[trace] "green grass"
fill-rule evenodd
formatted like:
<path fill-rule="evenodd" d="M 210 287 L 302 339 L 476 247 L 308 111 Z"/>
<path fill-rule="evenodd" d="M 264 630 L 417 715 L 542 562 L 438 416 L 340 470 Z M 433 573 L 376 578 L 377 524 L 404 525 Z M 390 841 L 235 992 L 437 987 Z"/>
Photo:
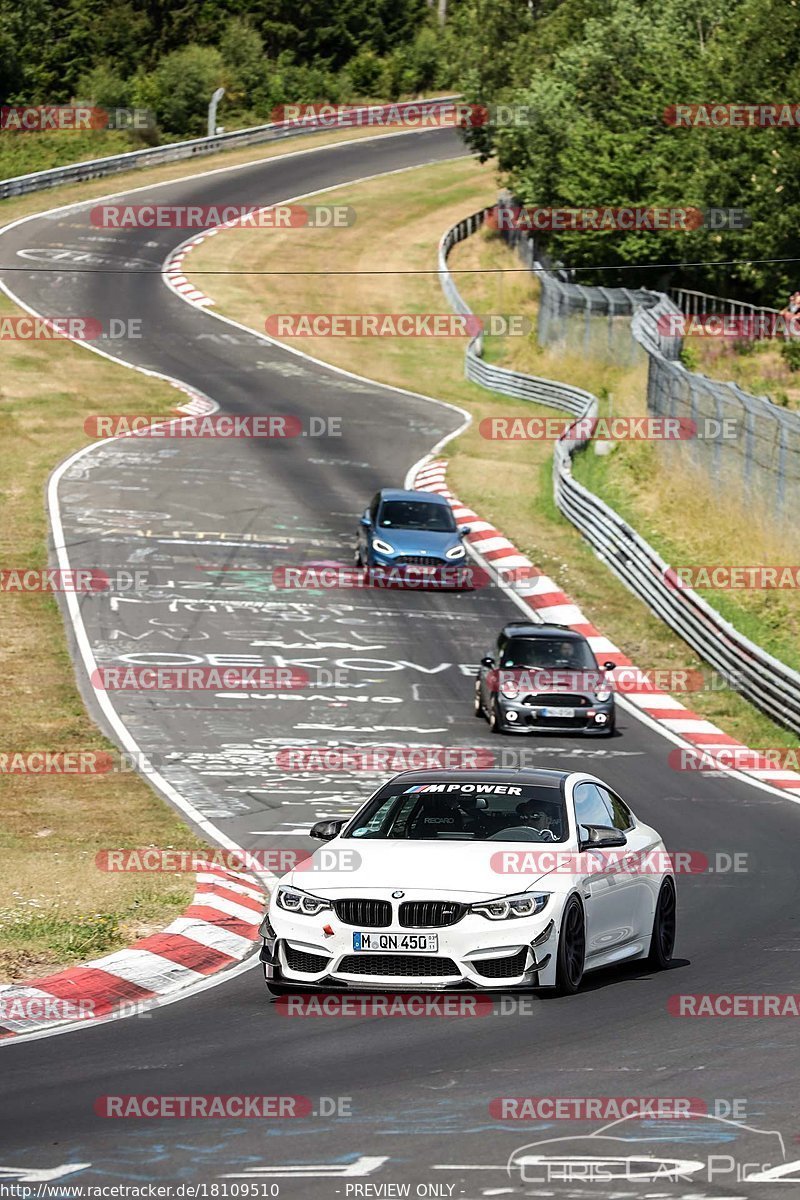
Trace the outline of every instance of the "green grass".
<path fill-rule="evenodd" d="M 56 130 L 44 132 L 0 133 L 0 180 L 66 165 L 76 162 L 115 155 L 143 148 L 142 140 L 122 130 L 88 130 L 84 131 Z"/>

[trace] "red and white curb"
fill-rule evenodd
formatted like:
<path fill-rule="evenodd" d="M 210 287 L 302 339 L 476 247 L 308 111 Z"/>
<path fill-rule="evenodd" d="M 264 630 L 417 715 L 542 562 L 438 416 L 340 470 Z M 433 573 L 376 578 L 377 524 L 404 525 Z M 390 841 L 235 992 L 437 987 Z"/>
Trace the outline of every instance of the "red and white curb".
<path fill-rule="evenodd" d="M 198 288 L 185 276 L 183 260 L 190 251 L 208 238 L 223 229 L 231 228 L 239 222 L 234 220 L 204 231 L 188 241 L 181 244 L 167 259 L 162 270 L 162 275 L 168 287 L 182 298 L 196 307 L 204 309 L 214 305 L 215 301 Z"/>
<path fill-rule="evenodd" d="M 533 563 L 498 530 L 460 502 L 449 490 L 446 483 L 447 460 L 435 459 L 420 465 L 414 477 L 413 487 L 442 494 L 450 501 L 457 521 L 472 526 L 467 539 L 472 549 L 489 567 L 509 572 L 514 568 L 531 568 L 531 579 L 508 586 L 537 620 L 565 625 L 583 634 L 598 658 L 610 660 L 626 668 L 626 676 L 635 683 L 637 673 L 641 676 L 642 687 L 640 691 L 625 689 L 624 696 L 647 716 L 710 760 L 718 752 L 721 772 L 729 765 L 738 773 L 780 789 L 800 791 L 800 773 L 776 767 L 756 751 L 752 751 L 669 694 L 652 687 L 645 672 L 635 666 L 627 656 L 589 621 L 575 602 L 550 578 L 538 572 Z M 738 766 L 745 756 L 749 766 Z"/>
<path fill-rule="evenodd" d="M 266 901 L 265 893 L 250 876 L 202 862 L 196 876 L 196 889 L 191 905 L 162 932 L 146 937 L 132 946 L 98 959 L 28 983 L 0 984 L 0 1039 L 82 1021 L 147 1012 L 149 1002 L 185 988 L 245 960 L 253 950 Z"/>
<path fill-rule="evenodd" d="M 188 401 L 176 406 L 176 410 L 184 414 L 191 416 L 202 416 L 209 415 L 218 411 L 219 407 L 217 402 L 207 397 L 192 392 L 188 389 L 184 389 L 190 397 Z"/>

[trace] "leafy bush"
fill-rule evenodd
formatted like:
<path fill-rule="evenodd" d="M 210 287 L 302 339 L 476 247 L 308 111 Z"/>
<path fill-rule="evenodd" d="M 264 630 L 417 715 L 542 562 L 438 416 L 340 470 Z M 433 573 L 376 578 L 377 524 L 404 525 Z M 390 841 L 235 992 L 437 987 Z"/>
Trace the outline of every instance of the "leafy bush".
<path fill-rule="evenodd" d="M 109 63 L 100 63 L 80 77 L 76 94 L 81 100 L 105 109 L 124 108 L 130 106 L 131 86 Z"/>
<path fill-rule="evenodd" d="M 795 373 L 800 370 L 800 340 L 788 340 L 781 345 L 780 354 L 790 372 Z"/>
<path fill-rule="evenodd" d="M 158 125 L 168 133 L 188 138 L 200 136 L 206 133 L 208 107 L 212 94 L 225 80 L 225 68 L 221 53 L 215 48 L 190 44 L 164 57 L 153 72 L 139 75 L 134 86 L 135 104 L 155 112 Z"/>
<path fill-rule="evenodd" d="M 372 97 L 378 94 L 384 73 L 384 67 L 382 62 L 372 50 L 364 48 L 348 63 L 347 70 L 354 93 L 359 96 Z"/>

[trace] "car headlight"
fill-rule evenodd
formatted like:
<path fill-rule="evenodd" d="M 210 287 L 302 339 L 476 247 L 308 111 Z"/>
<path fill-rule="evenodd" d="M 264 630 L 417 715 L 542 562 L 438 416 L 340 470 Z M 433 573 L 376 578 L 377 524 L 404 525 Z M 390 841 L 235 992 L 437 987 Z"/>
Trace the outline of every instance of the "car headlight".
<path fill-rule="evenodd" d="M 604 688 L 599 690 L 595 694 L 595 699 L 599 702 L 604 702 L 611 698 L 612 693 L 610 689 Z"/>
<path fill-rule="evenodd" d="M 463 545 L 457 545 L 447 550 L 445 557 L 450 560 L 459 559 L 465 557 L 466 551 Z"/>
<path fill-rule="evenodd" d="M 519 687 L 517 681 L 514 679 L 502 679 L 500 685 L 500 690 L 503 695 L 510 699 L 516 698 L 519 694 Z"/>
<path fill-rule="evenodd" d="M 394 548 L 387 542 L 374 536 L 372 543 L 373 548 L 380 553 L 387 554 L 394 554 Z"/>
<path fill-rule="evenodd" d="M 290 887 L 280 887 L 277 892 L 276 899 L 277 906 L 291 912 L 300 913 L 304 915 L 315 915 L 322 911 L 331 909 L 331 905 L 328 900 L 303 892 L 298 889 Z"/>
<path fill-rule="evenodd" d="M 493 900 L 474 903 L 470 907 L 470 911 L 484 916 L 492 920 L 502 920 L 516 918 L 530 917 L 539 913 L 546 907 L 550 897 L 549 893 L 534 893 L 526 892 Z"/>

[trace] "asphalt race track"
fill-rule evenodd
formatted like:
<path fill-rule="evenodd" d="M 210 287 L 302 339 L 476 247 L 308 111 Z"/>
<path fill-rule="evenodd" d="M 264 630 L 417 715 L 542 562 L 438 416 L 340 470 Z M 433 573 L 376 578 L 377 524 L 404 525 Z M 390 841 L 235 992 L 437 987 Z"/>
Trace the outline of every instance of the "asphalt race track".
<path fill-rule="evenodd" d="M 21 224 L 0 236 L 0 262 L 4 284 L 36 312 L 142 319 L 144 338 L 103 344 L 116 358 L 178 378 L 235 414 L 291 413 L 308 433 L 310 417 L 341 417 L 342 436 L 275 440 L 121 440 L 98 447 L 66 470 L 58 490 L 72 565 L 147 571 L 147 592 L 84 597 L 81 610 L 98 663 L 127 662 L 289 664 L 307 669 L 321 685 L 293 693 L 116 693 L 114 705 L 143 751 L 157 758 L 163 777 L 229 838 L 248 847 L 309 845 L 304 834 L 315 818 L 349 812 L 378 777 L 291 771 L 280 765 L 281 749 L 328 744 L 481 746 L 534 752 L 542 765 L 584 767 L 605 776 L 665 838 L 669 849 L 748 854 L 748 872 L 685 876 L 679 880 L 679 935 L 674 969 L 654 976 L 635 968 L 589 976 L 581 995 L 566 999 L 531 997 L 525 1011 L 473 1019 L 291 1018 L 270 1001 L 257 968 L 145 1016 L 1 1048 L 0 1167 L 31 1171 L 88 1163 L 66 1183 L 207 1183 L 264 1180 L 292 1199 L 359 1195 L 353 1185 L 409 1184 L 422 1195 L 752 1196 L 791 1194 L 791 1184 L 737 1182 L 735 1171 L 703 1181 L 542 1184 L 534 1172 L 505 1171 L 510 1153 L 539 1139 L 588 1136 L 598 1122 L 499 1122 L 488 1112 L 491 1099 L 504 1096 L 698 1097 L 713 1112 L 715 1101 L 737 1101 L 749 1130 L 713 1118 L 622 1127 L 634 1143 L 588 1144 L 595 1154 L 704 1160 L 709 1153 L 773 1165 L 798 1158 L 797 1035 L 791 1020 L 677 1019 L 666 1008 L 674 993 L 794 992 L 800 940 L 796 841 L 800 809 L 790 800 L 739 782 L 675 772 L 666 761 L 673 744 L 625 712 L 610 742 L 496 739 L 471 714 L 472 672 L 500 623 L 519 611 L 494 587 L 467 594 L 270 591 L 263 572 L 281 564 L 350 560 L 357 517 L 377 486 L 402 483 L 408 468 L 463 420 L 454 410 L 350 378 L 231 328 L 176 297 L 157 273 L 186 230 L 100 230 L 90 226 L 88 205 Z M 177 182 L 132 199 L 201 204 L 267 204 L 337 184 L 459 155 L 464 149 L 450 130 L 358 141 Z M 95 1115 L 95 1101 L 104 1094 L 297 1094 L 310 1097 L 318 1115 L 296 1120 L 113 1120 Z M 351 1116 L 327 1115 L 320 1098 L 350 1098 Z M 97 397 L 97 413 L 114 413 L 114 397 Z M 99 273 L 71 273 L 70 266 L 97 265 Z M 563 1152 L 586 1153 L 585 1139 Z"/>

